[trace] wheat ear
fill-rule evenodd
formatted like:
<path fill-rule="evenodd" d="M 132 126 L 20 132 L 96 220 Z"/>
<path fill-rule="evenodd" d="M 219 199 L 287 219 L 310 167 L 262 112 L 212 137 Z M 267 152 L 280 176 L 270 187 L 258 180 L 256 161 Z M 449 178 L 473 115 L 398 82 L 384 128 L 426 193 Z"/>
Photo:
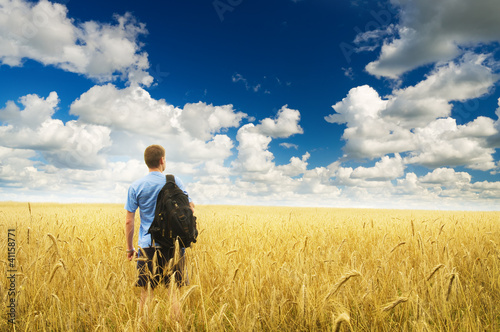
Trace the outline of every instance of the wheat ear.
<path fill-rule="evenodd" d="M 350 320 L 350 318 L 348 314 L 346 313 L 341 313 L 336 319 L 334 323 L 333 331 L 335 332 L 339 332 L 341 327 L 341 324 L 344 322 L 348 324 L 349 324 Z"/>

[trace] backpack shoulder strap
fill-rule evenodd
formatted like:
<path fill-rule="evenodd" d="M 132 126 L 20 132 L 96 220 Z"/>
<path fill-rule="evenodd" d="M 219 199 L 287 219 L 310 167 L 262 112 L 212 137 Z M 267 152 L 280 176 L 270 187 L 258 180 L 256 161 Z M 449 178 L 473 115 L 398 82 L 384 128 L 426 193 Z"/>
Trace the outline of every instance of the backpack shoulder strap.
<path fill-rule="evenodd" d="M 166 178 L 167 183 L 170 182 L 175 184 L 175 179 L 174 175 L 170 174 L 168 174 L 167 173 Z"/>

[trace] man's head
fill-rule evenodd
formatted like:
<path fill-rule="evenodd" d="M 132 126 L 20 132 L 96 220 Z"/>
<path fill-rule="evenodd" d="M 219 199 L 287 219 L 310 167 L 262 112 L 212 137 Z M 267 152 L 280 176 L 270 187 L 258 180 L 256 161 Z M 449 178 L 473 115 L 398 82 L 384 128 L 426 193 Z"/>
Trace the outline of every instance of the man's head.
<path fill-rule="evenodd" d="M 151 145 L 146 148 L 144 154 L 144 159 L 146 164 L 150 169 L 159 168 L 162 163 L 162 160 L 165 156 L 165 150 L 162 146 L 158 145 Z"/>

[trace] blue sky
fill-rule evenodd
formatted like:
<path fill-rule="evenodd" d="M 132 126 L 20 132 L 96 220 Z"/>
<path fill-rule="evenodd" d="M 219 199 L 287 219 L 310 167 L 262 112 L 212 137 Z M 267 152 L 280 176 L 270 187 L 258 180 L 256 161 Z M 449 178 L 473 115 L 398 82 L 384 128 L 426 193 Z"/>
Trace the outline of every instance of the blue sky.
<path fill-rule="evenodd" d="M 500 132 L 498 83 L 500 79 L 500 5 L 489 1 L 448 0 L 432 3 L 427 1 L 299 0 L 253 1 L 243 0 L 187 1 L 46 1 L 0 0 L 0 200 L 76 202 L 123 202 L 130 183 L 148 172 L 141 157 L 146 146 L 159 143 L 167 149 L 167 171 L 181 176 L 195 202 L 202 204 L 242 204 L 310 206 L 497 210 L 500 202 Z"/>

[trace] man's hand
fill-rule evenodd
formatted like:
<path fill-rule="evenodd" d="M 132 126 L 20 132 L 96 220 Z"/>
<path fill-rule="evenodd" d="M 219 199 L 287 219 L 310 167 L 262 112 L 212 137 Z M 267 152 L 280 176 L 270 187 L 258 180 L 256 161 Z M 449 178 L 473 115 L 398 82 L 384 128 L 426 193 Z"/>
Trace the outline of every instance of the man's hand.
<path fill-rule="evenodd" d="M 133 259 L 136 254 L 136 253 L 135 249 L 130 249 L 126 251 L 127 258 L 130 262 Z"/>

